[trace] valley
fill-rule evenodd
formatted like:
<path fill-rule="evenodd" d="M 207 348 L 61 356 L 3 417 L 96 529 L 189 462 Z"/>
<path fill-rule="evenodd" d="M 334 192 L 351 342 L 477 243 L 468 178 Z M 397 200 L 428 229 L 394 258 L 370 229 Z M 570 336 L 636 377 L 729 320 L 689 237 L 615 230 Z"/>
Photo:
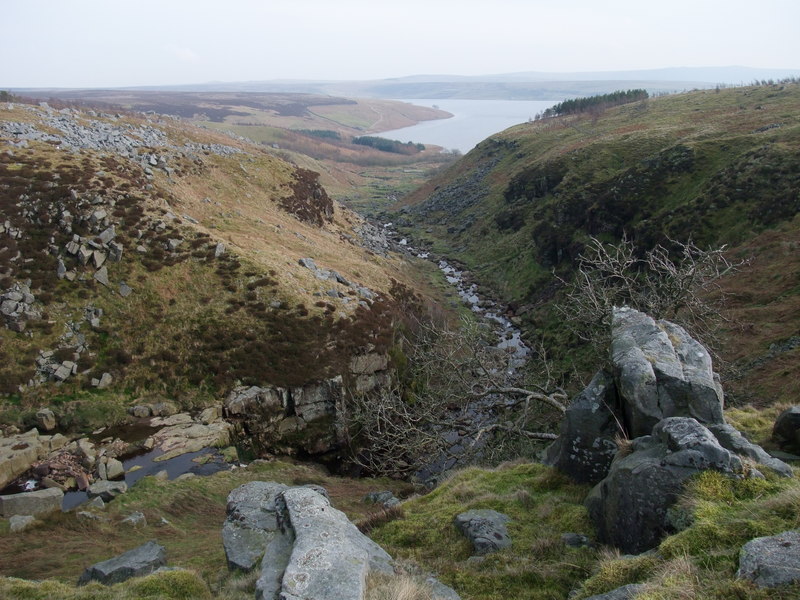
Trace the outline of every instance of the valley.
<path fill-rule="evenodd" d="M 492 134 L 463 156 L 430 145 L 375 142 L 380 133 L 448 117 L 444 111 L 391 101 L 288 92 L 41 91 L 42 98 L 7 97 L 0 107 L 0 483 L 0 596 L 11 598 L 304 598 L 305 584 L 353 598 L 651 600 L 800 598 L 800 583 L 784 577 L 773 588 L 748 571 L 743 548 L 757 537 L 786 548 L 800 524 L 797 427 L 800 303 L 800 86 L 795 79 L 750 86 L 698 90 L 537 118 Z M 145 544 L 156 539 L 174 569 L 112 582 L 75 585 L 86 568 Z M 576 319 L 573 303 L 593 247 L 624 259 L 608 290 L 591 289 L 603 311 L 599 322 Z M 701 270 L 686 297 L 716 310 L 712 336 L 694 324 L 691 303 L 652 302 L 635 287 L 684 293 L 677 280 Z M 717 272 L 703 261 L 718 248 Z"/>

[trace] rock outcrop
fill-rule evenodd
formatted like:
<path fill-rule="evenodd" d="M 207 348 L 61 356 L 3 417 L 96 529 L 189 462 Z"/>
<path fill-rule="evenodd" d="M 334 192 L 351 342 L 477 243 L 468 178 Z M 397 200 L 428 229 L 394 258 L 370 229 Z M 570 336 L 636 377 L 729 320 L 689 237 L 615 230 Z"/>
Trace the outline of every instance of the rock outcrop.
<path fill-rule="evenodd" d="M 660 420 L 674 416 L 691 417 L 704 424 L 723 423 L 723 392 L 717 376 L 713 371 L 711 358 L 707 350 L 681 327 L 664 320 L 656 321 L 643 313 L 627 307 L 613 309 L 611 353 L 615 381 L 618 393 L 623 399 L 623 423 L 630 438 L 648 435 Z"/>
<path fill-rule="evenodd" d="M 165 548 L 154 541 L 149 541 L 143 545 L 110 559 L 95 564 L 85 570 L 78 581 L 78 585 L 84 585 L 92 581 L 96 581 L 106 585 L 110 585 L 124 581 L 131 578 L 150 574 L 166 564 L 166 553 Z"/>
<path fill-rule="evenodd" d="M 623 434 L 619 419 L 611 409 L 618 408 L 618 399 L 614 382 L 610 374 L 602 371 L 596 374 L 590 383 L 569 405 L 561 424 L 559 438 L 548 447 L 543 458 L 544 464 L 553 466 L 566 473 L 580 483 L 596 483 L 606 476 L 609 467 L 617 451 L 616 437 Z"/>
<path fill-rule="evenodd" d="M 617 439 L 632 439 L 649 435 L 662 419 L 673 417 L 691 418 L 706 426 L 724 448 L 758 463 L 783 476 L 793 476 L 791 468 L 748 440 L 733 427 L 725 423 L 722 415 L 723 393 L 717 377 L 713 371 L 710 355 L 700 343 L 690 337 L 682 328 L 667 321 L 656 321 L 641 312 L 624 307 L 613 310 L 611 350 L 612 373 L 598 372 L 587 387 L 571 403 L 562 422 L 559 438 L 546 450 L 543 461 L 555 467 L 581 483 L 596 483 L 605 477 L 615 454 Z"/>
<path fill-rule="evenodd" d="M 671 417 L 658 422 L 651 435 L 638 438 L 632 441 L 633 452 L 626 456 L 617 456 L 612 463 L 608 476 L 593 488 L 585 502 L 590 516 L 596 527 L 599 541 L 613 545 L 628 553 L 636 554 L 654 547 L 670 529 L 666 511 L 677 499 L 683 488 L 683 483 L 691 476 L 704 470 L 712 469 L 728 475 L 740 477 L 744 475 L 744 468 L 740 458 L 720 445 L 712 433 L 695 419 L 683 417 Z"/>
<path fill-rule="evenodd" d="M 255 481 L 243 485 L 233 490 L 228 496 L 226 508 L 227 516 L 222 529 L 223 544 L 229 570 L 251 571 L 263 556 L 266 547 L 276 534 L 278 529 L 276 501 L 277 496 L 287 489 L 287 486 L 279 483 Z"/>
<path fill-rule="evenodd" d="M 317 486 L 288 487 L 274 482 L 249 482 L 232 491 L 228 498 L 226 522 L 223 526 L 223 540 L 229 569 L 250 570 L 261 558 L 261 571 L 256 586 L 256 597 L 260 600 L 277 600 L 281 598 L 326 600 L 330 599 L 363 598 L 366 575 L 372 570 L 392 574 L 393 570 L 390 556 L 355 527 L 342 512 L 332 507 L 323 490 Z"/>
<path fill-rule="evenodd" d="M 343 398 L 343 386 L 341 376 L 325 381 L 295 388 L 263 387 L 235 388 L 228 397 L 224 408 L 227 418 L 236 424 L 238 437 L 247 439 L 259 450 L 268 450 L 294 453 L 299 449 L 312 454 L 324 453 L 336 446 L 338 439 L 335 423 L 335 418 Z"/>
<path fill-rule="evenodd" d="M 267 546 L 262 563 L 261 575 L 256 584 L 256 599 L 261 600 L 276 600 L 286 598 L 301 600 L 360 600 L 364 597 L 366 576 L 372 570 L 392 574 L 391 556 L 359 531 L 343 513 L 332 507 L 326 498 L 311 488 L 291 488 L 280 494 L 278 501 L 279 532 Z"/>

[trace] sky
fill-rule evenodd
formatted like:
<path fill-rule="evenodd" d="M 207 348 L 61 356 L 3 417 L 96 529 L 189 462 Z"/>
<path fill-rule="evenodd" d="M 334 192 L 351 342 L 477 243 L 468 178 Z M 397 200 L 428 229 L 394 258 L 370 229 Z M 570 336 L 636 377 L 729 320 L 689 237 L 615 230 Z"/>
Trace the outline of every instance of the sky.
<path fill-rule="evenodd" d="M 479 75 L 531 71 L 557 72 L 600 71 L 702 66 L 736 66 L 800 69 L 800 0 L 789 0 L 396 0 L 0 0 L 0 89 L 19 87 L 102 87 L 291 79 L 334 80 L 379 79 L 419 74 Z"/>

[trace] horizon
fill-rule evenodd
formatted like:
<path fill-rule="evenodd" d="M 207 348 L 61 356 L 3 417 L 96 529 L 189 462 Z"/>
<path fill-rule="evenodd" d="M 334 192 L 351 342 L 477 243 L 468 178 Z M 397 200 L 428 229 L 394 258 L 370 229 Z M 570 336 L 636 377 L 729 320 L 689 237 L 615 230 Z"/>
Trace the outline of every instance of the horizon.
<path fill-rule="evenodd" d="M 5 7 L 7 30 L 0 40 L 0 52 L 15 58 L 0 66 L 0 86 L 7 88 L 107 88 L 171 86 L 264 81 L 368 81 L 417 77 L 487 77 L 493 75 L 595 73 L 681 69 L 719 69 L 739 65 L 758 70 L 788 70 L 799 73 L 800 39 L 793 30 L 800 17 L 800 4 L 787 0 L 765 0 L 756 7 L 742 1 L 708 0 L 702 3 L 678 0 L 666 7 L 629 0 L 615 0 L 600 6 L 588 0 L 570 0 L 555 6 L 540 1 L 497 0 L 489 6 L 476 0 L 407 1 L 374 3 L 366 0 L 343 0 L 334 4 L 320 0 L 275 1 L 233 0 L 222 8 L 209 0 L 176 0 L 162 5 L 154 0 L 142 0 L 134 6 L 90 0 L 63 3 L 52 0 L 13 0 Z"/>

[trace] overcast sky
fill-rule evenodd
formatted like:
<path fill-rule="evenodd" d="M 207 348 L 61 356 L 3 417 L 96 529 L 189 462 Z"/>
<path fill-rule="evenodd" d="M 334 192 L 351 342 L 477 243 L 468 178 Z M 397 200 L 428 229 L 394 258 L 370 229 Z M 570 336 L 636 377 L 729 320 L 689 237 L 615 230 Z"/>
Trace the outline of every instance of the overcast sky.
<path fill-rule="evenodd" d="M 473 75 L 527 71 L 551 72 L 642 69 L 689 66 L 730 66 L 800 69 L 800 0 L 397 0 L 0 0 L 0 87 L 96 87 L 287 79 L 374 79 L 419 74 Z"/>

